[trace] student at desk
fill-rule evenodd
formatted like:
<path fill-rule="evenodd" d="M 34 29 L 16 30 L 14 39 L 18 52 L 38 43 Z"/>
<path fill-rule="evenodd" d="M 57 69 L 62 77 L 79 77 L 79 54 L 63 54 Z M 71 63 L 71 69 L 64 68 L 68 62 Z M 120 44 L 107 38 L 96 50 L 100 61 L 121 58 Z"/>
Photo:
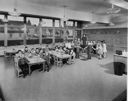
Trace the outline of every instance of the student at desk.
<path fill-rule="evenodd" d="M 45 49 L 41 49 L 40 53 L 40 57 L 44 59 L 45 61 L 46 59 L 44 71 L 47 71 L 47 73 L 50 69 L 50 58 L 48 53 Z M 40 66 L 41 66 L 41 65 L 40 64 Z M 41 68 L 41 70 L 42 70 L 42 69 Z"/>
<path fill-rule="evenodd" d="M 56 53 L 59 49 L 59 47 L 57 45 L 55 48 Z"/>
<path fill-rule="evenodd" d="M 24 55 L 27 56 L 30 54 L 30 51 L 27 46 L 24 48 Z"/>
<path fill-rule="evenodd" d="M 24 56 L 23 52 L 20 50 L 19 50 L 17 55 L 15 56 L 19 58 L 18 61 L 19 68 L 22 70 L 23 76 L 24 77 L 26 77 L 28 73 L 28 66 L 26 58 Z"/>
<path fill-rule="evenodd" d="M 39 48 L 36 48 L 35 53 L 36 56 L 39 56 L 40 52 Z"/>

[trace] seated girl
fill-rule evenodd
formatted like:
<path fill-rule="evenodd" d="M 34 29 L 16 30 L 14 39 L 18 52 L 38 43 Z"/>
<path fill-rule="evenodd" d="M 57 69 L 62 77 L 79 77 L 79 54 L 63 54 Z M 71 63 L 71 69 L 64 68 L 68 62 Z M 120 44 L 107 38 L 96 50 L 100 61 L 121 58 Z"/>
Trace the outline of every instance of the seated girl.
<path fill-rule="evenodd" d="M 71 59 L 75 59 L 75 51 L 74 53 L 73 48 L 70 53 L 71 57 Z"/>

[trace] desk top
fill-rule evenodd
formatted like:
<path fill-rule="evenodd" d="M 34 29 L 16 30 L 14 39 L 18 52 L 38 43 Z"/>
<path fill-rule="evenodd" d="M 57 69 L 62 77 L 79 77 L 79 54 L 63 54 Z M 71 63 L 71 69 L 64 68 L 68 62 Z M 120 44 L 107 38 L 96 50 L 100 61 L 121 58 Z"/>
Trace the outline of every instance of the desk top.
<path fill-rule="evenodd" d="M 45 62 L 45 60 L 37 56 L 32 56 L 34 57 L 29 58 L 31 57 L 27 57 L 25 58 L 29 61 L 28 64 L 36 64 Z"/>
<path fill-rule="evenodd" d="M 128 55 L 122 55 L 114 54 L 114 56 L 122 57 L 127 58 L 128 58 Z"/>
<path fill-rule="evenodd" d="M 70 58 L 71 56 L 72 55 L 66 54 L 62 54 L 58 52 L 54 51 L 49 51 L 49 54 L 51 54 L 61 59 Z"/>

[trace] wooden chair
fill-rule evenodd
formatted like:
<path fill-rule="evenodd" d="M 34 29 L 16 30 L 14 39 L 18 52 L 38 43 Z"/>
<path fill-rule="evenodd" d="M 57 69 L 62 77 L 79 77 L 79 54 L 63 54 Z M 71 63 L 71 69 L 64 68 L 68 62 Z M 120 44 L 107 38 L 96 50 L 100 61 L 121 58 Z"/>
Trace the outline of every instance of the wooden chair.
<path fill-rule="evenodd" d="M 54 56 L 54 65 L 56 65 L 58 67 L 62 67 L 62 59 L 57 58 L 59 57 Z"/>
<path fill-rule="evenodd" d="M 19 61 L 18 57 L 15 56 L 14 58 L 14 62 L 16 75 L 18 78 L 22 76 L 24 74 L 20 73 L 23 71 L 19 68 L 18 61 Z"/>

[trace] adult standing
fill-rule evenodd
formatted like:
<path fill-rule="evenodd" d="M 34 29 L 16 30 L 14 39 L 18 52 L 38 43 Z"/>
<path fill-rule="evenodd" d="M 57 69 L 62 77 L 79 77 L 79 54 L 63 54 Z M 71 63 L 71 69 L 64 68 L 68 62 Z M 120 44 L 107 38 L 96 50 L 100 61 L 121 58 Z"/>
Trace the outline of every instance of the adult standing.
<path fill-rule="evenodd" d="M 88 38 L 86 34 L 84 34 L 82 38 L 83 48 L 85 48 L 86 47 Z"/>
<path fill-rule="evenodd" d="M 82 43 L 81 48 L 82 46 L 82 52 L 85 52 L 85 48 L 87 45 L 87 41 L 88 39 L 86 34 L 84 34 L 82 38 Z"/>

